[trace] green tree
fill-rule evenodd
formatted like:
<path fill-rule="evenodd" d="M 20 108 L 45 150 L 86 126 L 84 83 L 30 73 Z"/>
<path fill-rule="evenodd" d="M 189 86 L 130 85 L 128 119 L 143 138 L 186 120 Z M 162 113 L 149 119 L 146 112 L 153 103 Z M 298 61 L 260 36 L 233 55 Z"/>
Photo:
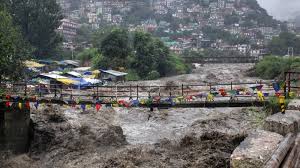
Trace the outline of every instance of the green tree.
<path fill-rule="evenodd" d="M 20 79 L 25 74 L 24 69 L 24 64 L 23 66 L 24 61 L 30 53 L 28 49 L 28 45 L 24 42 L 23 38 L 20 32 L 15 26 L 13 22 L 12 18 L 6 10 L 0 9 L 0 64 L 0 78 L 1 80 L 5 79 L 14 80 Z"/>
<path fill-rule="evenodd" d="M 139 31 L 130 33 L 126 30 L 120 29 L 114 29 L 107 35 L 101 41 L 99 51 L 102 53 L 93 58 L 93 64 L 94 68 L 109 68 L 118 69 L 122 67 L 129 73 L 128 80 L 147 79 L 155 79 L 162 76 L 172 75 L 180 73 L 185 73 L 190 71 L 189 66 L 185 65 L 182 59 L 170 53 L 169 49 L 165 46 L 163 42 L 158 39 L 153 37 L 151 34 Z"/>
<path fill-rule="evenodd" d="M 93 58 L 98 56 L 99 54 L 98 50 L 95 48 L 89 48 L 91 49 L 86 49 L 81 52 L 77 54 L 76 58 L 79 60 L 80 60 L 81 65 L 84 66 L 89 66 L 90 62 Z"/>
<path fill-rule="evenodd" d="M 189 67 L 184 64 L 182 59 L 179 59 L 179 57 L 170 53 L 169 49 L 164 45 L 164 43 L 150 35 L 149 33 L 141 32 L 135 32 L 134 47 L 135 53 L 134 60 L 132 63 L 131 68 L 136 70 L 139 76 L 144 79 L 152 79 L 157 78 L 161 76 L 165 76 L 185 73 L 189 71 Z"/>
<path fill-rule="evenodd" d="M 92 36 L 90 40 L 91 40 L 91 44 L 92 43 L 94 48 L 98 48 L 100 51 L 102 43 L 105 38 L 113 31 L 111 30 L 118 29 L 117 27 L 113 26 L 105 26 L 103 27 L 102 27 L 94 31 L 93 30 Z"/>
<path fill-rule="evenodd" d="M 286 55 L 288 51 L 288 47 L 293 47 L 294 49 L 294 54 L 300 54 L 300 38 L 298 37 L 294 34 L 286 32 L 284 32 L 280 34 L 279 37 L 274 37 L 270 43 L 268 47 L 271 53 L 275 55 Z"/>
<path fill-rule="evenodd" d="M 107 61 L 108 59 L 105 60 L 105 56 L 104 58 L 100 53 L 97 53 L 92 59 L 92 68 L 95 69 L 104 69 L 102 68 L 107 67 Z"/>
<path fill-rule="evenodd" d="M 92 43 L 92 40 L 94 32 L 91 26 L 87 25 L 83 25 L 77 30 L 77 34 L 75 38 L 75 42 L 78 43 L 88 43 L 88 44 Z"/>
<path fill-rule="evenodd" d="M 132 51 L 130 46 L 129 35 L 128 31 L 124 29 L 115 29 L 103 39 L 100 50 L 103 56 L 108 60 L 106 69 L 107 68 L 112 68 L 117 69 L 121 67 L 127 67 L 128 65 L 127 58 L 131 53 Z"/>
<path fill-rule="evenodd" d="M 55 0 L 10 0 L 6 0 L 7 3 L 15 23 L 20 26 L 22 33 L 24 37 L 34 48 L 34 55 L 38 58 L 46 58 L 57 55 L 57 49 L 62 39 L 56 30 L 60 25 L 61 23 L 60 20 L 64 19 L 59 6 Z"/>

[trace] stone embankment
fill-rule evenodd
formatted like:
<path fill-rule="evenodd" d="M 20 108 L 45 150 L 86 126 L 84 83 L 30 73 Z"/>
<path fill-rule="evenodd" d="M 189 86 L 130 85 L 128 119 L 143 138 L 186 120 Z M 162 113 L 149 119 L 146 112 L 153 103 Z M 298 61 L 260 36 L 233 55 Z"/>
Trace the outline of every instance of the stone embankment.
<path fill-rule="evenodd" d="M 23 109 L 13 108 L 12 110 L 8 110 L 5 106 L 4 103 L 0 103 L 0 155 L 1 157 L 1 152 L 7 151 L 9 150 L 14 153 L 23 153 L 28 151 L 30 130 L 30 111 L 24 108 Z"/>
<path fill-rule="evenodd" d="M 289 105 L 287 109 L 285 114 L 279 113 L 270 116 L 265 119 L 265 122 L 262 130 L 257 130 L 252 133 L 236 148 L 231 156 L 231 168 L 275 168 L 279 167 L 288 168 L 295 168 L 300 167 L 300 148 L 299 144 L 300 140 L 300 100 L 293 100 Z"/>

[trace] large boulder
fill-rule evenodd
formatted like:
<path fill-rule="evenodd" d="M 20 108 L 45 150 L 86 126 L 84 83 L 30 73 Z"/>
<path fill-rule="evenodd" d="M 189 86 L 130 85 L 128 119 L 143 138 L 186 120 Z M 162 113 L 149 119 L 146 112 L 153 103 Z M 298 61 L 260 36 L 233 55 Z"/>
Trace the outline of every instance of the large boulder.
<path fill-rule="evenodd" d="M 234 150 L 232 156 L 231 154 L 230 163 L 232 168 L 262 168 L 267 161 L 271 158 L 272 154 L 278 147 L 279 143 L 283 140 L 283 136 L 276 133 L 261 130 L 257 130 L 257 131 L 250 133 L 248 137 Z"/>
<path fill-rule="evenodd" d="M 288 105 L 287 109 L 292 110 L 300 110 L 300 100 L 298 99 L 294 99 L 290 101 Z"/>
<path fill-rule="evenodd" d="M 287 110 L 285 114 L 279 113 L 273 115 L 266 118 L 264 125 L 264 129 L 268 131 L 270 131 L 278 133 L 282 135 L 285 135 L 289 133 L 297 133 L 300 129 L 300 112 L 298 111 L 291 110 Z"/>

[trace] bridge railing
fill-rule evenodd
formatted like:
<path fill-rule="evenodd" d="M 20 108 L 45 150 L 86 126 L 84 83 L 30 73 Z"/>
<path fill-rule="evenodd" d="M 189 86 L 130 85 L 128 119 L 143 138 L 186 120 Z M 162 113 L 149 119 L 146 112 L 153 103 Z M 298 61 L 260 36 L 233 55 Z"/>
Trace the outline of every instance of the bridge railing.
<path fill-rule="evenodd" d="M 91 100 L 96 98 L 125 99 L 136 99 L 159 98 L 177 97 L 187 99 L 191 99 L 196 97 L 201 100 L 206 98 L 208 94 L 214 94 L 214 97 L 229 98 L 233 96 L 240 97 L 255 97 L 256 91 L 250 88 L 259 86 L 263 86 L 263 92 L 269 95 L 275 93 L 271 83 L 271 82 L 254 81 L 256 82 L 247 82 L 242 83 L 237 82 L 223 83 L 192 84 L 188 85 L 183 84 L 179 85 L 120 85 L 106 86 L 96 85 L 84 86 L 77 88 L 71 85 L 65 85 L 61 83 L 47 84 L 14 83 L 1 83 L 0 86 L 1 90 L 6 94 L 18 96 L 25 96 L 30 97 L 34 96 L 38 98 L 45 98 L 74 99 L 87 99 Z M 226 94 L 222 94 L 223 90 Z"/>
<path fill-rule="evenodd" d="M 284 73 L 284 91 L 285 95 L 288 95 L 286 96 L 291 97 L 296 96 L 300 94 L 300 72 L 294 71 L 288 71 Z"/>

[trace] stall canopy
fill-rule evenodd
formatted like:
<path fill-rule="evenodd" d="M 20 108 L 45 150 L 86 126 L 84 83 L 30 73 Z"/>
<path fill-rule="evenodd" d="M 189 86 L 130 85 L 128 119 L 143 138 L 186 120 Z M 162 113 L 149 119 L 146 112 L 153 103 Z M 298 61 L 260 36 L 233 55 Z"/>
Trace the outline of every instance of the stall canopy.
<path fill-rule="evenodd" d="M 91 70 L 91 67 L 80 67 L 72 69 L 77 72 L 83 72 Z"/>
<path fill-rule="evenodd" d="M 75 85 L 79 82 L 77 81 L 72 79 L 64 78 L 61 78 L 57 79 L 57 81 L 62 83 L 66 85 Z"/>
<path fill-rule="evenodd" d="M 101 83 L 101 80 L 96 79 L 84 78 L 84 80 L 93 85 L 96 84 Z"/>
<path fill-rule="evenodd" d="M 37 76 L 41 78 L 54 79 L 66 79 L 68 78 L 60 75 L 54 74 L 41 74 Z"/>
<path fill-rule="evenodd" d="M 129 73 L 119 72 L 121 71 L 109 70 L 100 70 L 101 72 L 112 75 L 118 77 L 125 76 Z"/>
<path fill-rule="evenodd" d="M 74 88 L 81 89 L 81 88 L 85 88 L 91 86 L 91 83 L 88 82 L 82 78 L 70 78 L 75 81 L 77 82 L 74 84 L 73 83 Z"/>
<path fill-rule="evenodd" d="M 74 71 L 70 71 L 70 72 L 65 73 L 73 77 L 78 78 L 82 77 L 83 76 L 79 73 Z"/>
<path fill-rule="evenodd" d="M 37 62 L 33 61 L 25 61 L 25 66 L 28 68 L 41 68 L 45 66 L 45 64 L 41 64 Z"/>

